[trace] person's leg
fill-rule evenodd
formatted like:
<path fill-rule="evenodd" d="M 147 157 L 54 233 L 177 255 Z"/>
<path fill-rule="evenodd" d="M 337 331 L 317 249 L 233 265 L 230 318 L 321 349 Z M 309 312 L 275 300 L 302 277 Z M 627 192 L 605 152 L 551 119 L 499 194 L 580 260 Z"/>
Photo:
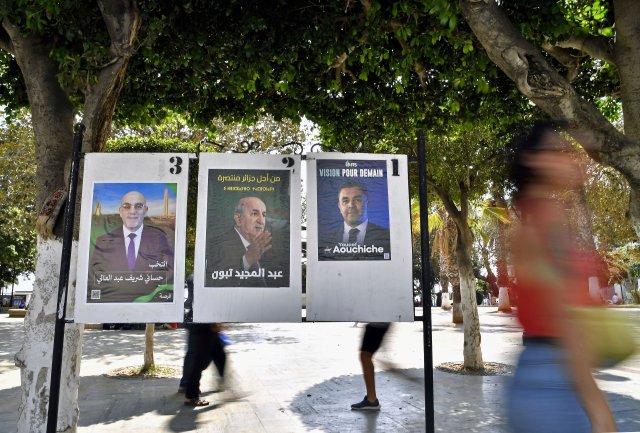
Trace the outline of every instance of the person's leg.
<path fill-rule="evenodd" d="M 224 345 L 221 340 L 219 332 L 215 331 L 214 330 L 212 338 L 211 358 L 215 366 L 219 376 L 218 385 L 218 391 L 222 391 L 226 388 L 225 385 L 225 375 L 226 357 L 226 353 L 224 349 Z"/>
<path fill-rule="evenodd" d="M 185 404 L 192 406 L 201 406 L 209 404 L 206 400 L 200 400 L 200 383 L 202 372 L 208 365 L 210 361 L 210 335 L 209 333 L 197 332 L 193 331 L 193 365 L 187 377 L 185 397 Z"/>
<path fill-rule="evenodd" d="M 377 401 L 377 398 L 375 384 L 375 378 L 373 360 L 372 362 L 373 354 L 369 352 L 360 351 L 360 361 L 362 366 L 363 374 L 366 390 L 366 397 L 369 402 L 373 403 Z"/>
<path fill-rule="evenodd" d="M 212 347 L 212 351 L 211 356 L 212 356 L 212 360 L 219 374 L 220 378 L 224 377 L 225 368 L 226 360 L 226 353 L 223 345 L 218 334 L 217 331 L 214 335 L 214 339 Z"/>
<path fill-rule="evenodd" d="M 380 408 L 376 393 L 375 380 L 375 375 L 373 363 L 373 356 L 380 346 L 389 326 L 389 323 L 379 323 L 375 324 L 367 324 L 363 336 L 360 352 L 360 359 L 363 371 L 363 377 L 366 389 L 366 395 L 361 402 L 351 405 L 351 410 L 379 410 Z"/>
<path fill-rule="evenodd" d="M 187 350 L 184 358 L 183 365 L 183 369 L 182 376 L 179 383 L 179 392 L 185 392 L 187 384 L 188 378 L 192 371 L 195 366 L 195 347 L 196 345 L 194 333 L 189 327 L 188 331 Z"/>

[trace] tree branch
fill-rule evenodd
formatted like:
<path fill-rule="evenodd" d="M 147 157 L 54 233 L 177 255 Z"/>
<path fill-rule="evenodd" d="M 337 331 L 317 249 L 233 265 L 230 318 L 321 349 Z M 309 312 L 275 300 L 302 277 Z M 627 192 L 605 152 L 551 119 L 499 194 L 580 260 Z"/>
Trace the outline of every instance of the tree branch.
<path fill-rule="evenodd" d="M 571 49 L 563 48 L 545 41 L 541 47 L 567 69 L 566 79 L 571 82 L 577 77 L 581 60 L 585 57 L 584 55 L 580 56 L 574 55 Z"/>
<path fill-rule="evenodd" d="M 619 74 L 622 99 L 625 135 L 631 137 L 640 143 L 640 83 L 637 78 L 640 62 L 640 41 L 638 35 L 638 24 L 640 20 L 640 9 L 637 1 L 629 0 L 613 0 L 616 33 L 615 50 L 616 64 Z"/>
<path fill-rule="evenodd" d="M 595 106 L 578 95 L 569 82 L 550 66 L 539 50 L 523 38 L 495 0 L 459 0 L 461 11 L 463 16 L 492 61 L 515 83 L 521 93 L 527 97 L 552 118 L 566 120 L 570 126 L 570 132 L 594 160 L 603 162 L 614 167 L 623 174 L 633 187 L 640 189 L 640 178 L 635 161 L 640 160 L 640 146 L 615 128 L 598 110 Z"/>
<path fill-rule="evenodd" d="M 110 49 L 113 59 L 101 68 L 98 74 L 97 83 L 87 87 L 84 113 L 86 130 L 83 151 L 102 151 L 106 143 L 117 99 L 123 84 L 126 71 L 129 60 L 135 51 L 134 44 L 140 28 L 140 13 L 134 0 L 98 0 L 98 4 L 111 40 Z"/>
<path fill-rule="evenodd" d="M 610 43 L 610 39 L 602 36 L 587 35 L 583 36 L 573 36 L 565 40 L 556 42 L 555 46 L 566 49 L 575 49 L 595 59 L 602 60 L 613 65 L 616 64 L 613 51 L 613 48 Z"/>
<path fill-rule="evenodd" d="M 7 32 L 4 27 L 6 20 L 3 22 L 3 26 L 0 26 L 0 49 L 4 50 L 12 54 L 14 54 L 14 47 L 12 42 Z"/>
<path fill-rule="evenodd" d="M 362 5 L 366 15 L 368 15 L 371 8 L 371 1 L 369 0 L 360 0 L 360 2 Z M 349 0 L 347 3 L 347 10 L 348 8 Z"/>
<path fill-rule="evenodd" d="M 460 209 L 461 217 L 465 222 L 468 217 L 469 203 L 469 189 L 463 180 L 459 182 L 460 196 Z"/>
<path fill-rule="evenodd" d="M 427 70 L 423 63 L 417 60 L 414 63 L 414 70 L 418 76 L 420 83 L 421 87 L 425 88 L 426 86 Z M 402 25 L 398 20 L 392 19 L 390 25 L 392 30 L 395 35 L 397 31 Z M 409 46 L 405 40 L 403 40 L 396 36 L 396 39 L 399 43 L 404 51 L 409 50 Z"/>
<path fill-rule="evenodd" d="M 130 58 L 133 54 L 134 41 L 137 37 L 138 31 L 140 27 L 140 16 L 135 0 L 98 0 L 98 4 L 104 21 L 111 40 L 110 50 L 114 56 Z"/>
<path fill-rule="evenodd" d="M 65 163 L 71 157 L 69 144 L 73 139 L 73 106 L 67 95 L 60 85 L 57 76 L 59 72 L 57 65 L 50 55 L 51 47 L 46 40 L 35 35 L 24 32 L 17 26 L 4 19 L 2 26 L 10 40 L 14 49 L 13 54 L 21 72 L 29 100 L 36 145 L 36 154 L 40 155 L 37 167 L 37 191 L 36 204 L 39 209 L 39 223 L 36 227 L 37 233 L 45 239 L 55 236 L 61 225 L 56 229 L 62 197 L 60 191 L 65 186 Z"/>
<path fill-rule="evenodd" d="M 491 293 L 495 293 L 499 292 L 499 287 L 496 283 L 496 281 L 495 276 L 493 279 L 487 276 L 485 276 L 481 274 L 479 269 L 474 267 L 473 270 L 473 274 L 475 278 L 483 281 L 487 283 L 491 288 Z"/>
<path fill-rule="evenodd" d="M 460 211 L 449 194 L 437 184 L 431 176 L 427 176 L 427 180 L 434 190 L 442 202 L 445 209 L 448 215 L 457 223 L 461 220 L 461 213 Z"/>

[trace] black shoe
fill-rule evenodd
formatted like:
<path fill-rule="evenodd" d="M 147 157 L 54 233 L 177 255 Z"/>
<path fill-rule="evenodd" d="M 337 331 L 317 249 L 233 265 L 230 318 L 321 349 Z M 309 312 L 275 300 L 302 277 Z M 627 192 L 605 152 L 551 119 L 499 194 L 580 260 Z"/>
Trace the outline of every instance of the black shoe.
<path fill-rule="evenodd" d="M 369 410 L 376 411 L 380 410 L 380 405 L 378 399 L 377 399 L 373 402 L 368 401 L 367 397 L 365 396 L 363 400 L 361 402 L 357 403 L 351 405 L 351 410 Z"/>

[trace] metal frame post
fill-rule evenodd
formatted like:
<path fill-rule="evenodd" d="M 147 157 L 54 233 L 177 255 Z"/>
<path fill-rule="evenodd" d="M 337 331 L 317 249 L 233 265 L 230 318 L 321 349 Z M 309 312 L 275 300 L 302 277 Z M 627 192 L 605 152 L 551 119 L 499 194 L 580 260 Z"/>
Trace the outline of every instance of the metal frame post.
<path fill-rule="evenodd" d="M 430 269 L 429 258 L 430 254 L 428 224 L 428 207 L 425 142 L 425 134 L 423 130 L 417 130 L 419 181 L 420 217 L 421 238 L 420 240 L 421 248 L 422 284 L 423 328 L 424 367 L 425 387 L 425 425 L 427 433 L 435 433 L 433 386 L 433 357 L 432 334 L 431 299 L 430 292 L 428 295 L 428 302 L 426 301 L 427 297 L 426 291 L 429 287 L 430 277 Z"/>
<path fill-rule="evenodd" d="M 81 123 L 75 125 L 72 152 L 71 169 L 69 174 L 68 193 L 65 210 L 64 221 L 64 229 L 62 249 L 57 304 L 54 336 L 49 395 L 49 404 L 47 418 L 47 433 L 55 433 L 57 425 L 61 376 L 66 308 L 66 300 L 68 284 L 73 235 L 79 166 L 81 155 L 81 148 L 85 126 Z"/>

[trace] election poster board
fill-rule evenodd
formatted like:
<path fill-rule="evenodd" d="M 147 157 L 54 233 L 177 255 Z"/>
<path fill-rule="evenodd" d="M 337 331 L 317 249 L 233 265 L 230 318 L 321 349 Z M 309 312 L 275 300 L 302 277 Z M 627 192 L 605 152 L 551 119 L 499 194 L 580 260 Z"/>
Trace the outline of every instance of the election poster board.
<path fill-rule="evenodd" d="M 300 174 L 301 158 L 297 156 L 232 154 L 200 154 L 199 171 L 198 212 L 194 274 L 193 322 L 295 322 L 301 320 L 301 213 Z"/>
<path fill-rule="evenodd" d="M 316 153 L 307 155 L 307 285 L 307 321 L 413 321 L 412 256 L 406 155 Z"/>
<path fill-rule="evenodd" d="M 186 209 L 189 154 L 106 154 L 90 153 L 85 156 L 77 269 L 77 279 L 75 303 L 75 322 L 80 323 L 121 323 L 182 322 L 184 315 L 184 265 L 186 230 Z"/>

